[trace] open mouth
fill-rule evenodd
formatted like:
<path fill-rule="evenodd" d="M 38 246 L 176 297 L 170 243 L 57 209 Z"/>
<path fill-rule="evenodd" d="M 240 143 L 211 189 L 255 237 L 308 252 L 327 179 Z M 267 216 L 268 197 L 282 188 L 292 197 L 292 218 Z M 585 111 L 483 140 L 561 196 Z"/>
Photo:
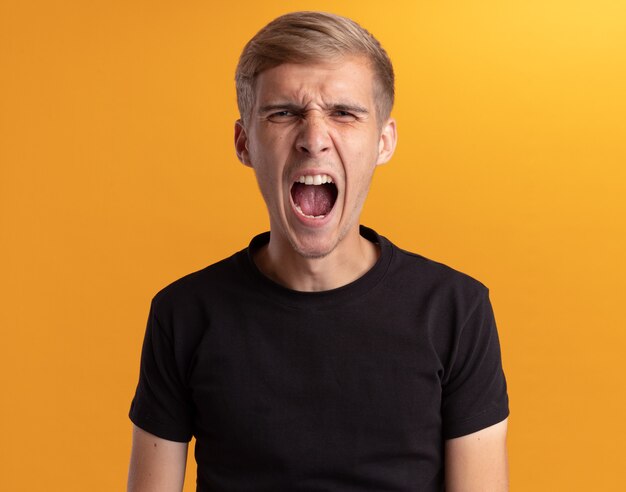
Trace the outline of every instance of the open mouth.
<path fill-rule="evenodd" d="M 331 211 L 334 206 L 338 194 L 338 190 L 331 177 L 325 174 L 318 174 L 314 175 L 301 175 L 293 184 L 291 190 L 291 196 L 296 209 L 299 213 L 305 217 L 315 219 L 322 219 Z"/>

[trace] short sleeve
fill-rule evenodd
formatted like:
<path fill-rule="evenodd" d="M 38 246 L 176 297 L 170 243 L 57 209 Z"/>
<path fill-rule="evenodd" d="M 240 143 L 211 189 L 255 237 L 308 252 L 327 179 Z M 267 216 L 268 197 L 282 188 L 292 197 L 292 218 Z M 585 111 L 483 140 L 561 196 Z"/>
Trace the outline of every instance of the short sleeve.
<path fill-rule="evenodd" d="M 488 291 L 486 287 L 456 334 L 455 345 L 443 383 L 442 394 L 443 435 L 446 440 L 475 432 L 504 420 L 509 414 L 509 409 L 506 380 L 502 367 L 500 345 L 492 307 L 488 295 Z"/>
<path fill-rule="evenodd" d="M 151 306 L 142 350 L 139 380 L 135 395 L 130 408 L 129 417 L 134 424 L 146 431 L 164 439 L 180 442 L 188 442 L 192 436 L 192 414 L 190 400 L 187 389 L 184 383 L 180 366 L 176 361 L 175 349 L 171 332 L 158 321 L 154 299 Z"/>

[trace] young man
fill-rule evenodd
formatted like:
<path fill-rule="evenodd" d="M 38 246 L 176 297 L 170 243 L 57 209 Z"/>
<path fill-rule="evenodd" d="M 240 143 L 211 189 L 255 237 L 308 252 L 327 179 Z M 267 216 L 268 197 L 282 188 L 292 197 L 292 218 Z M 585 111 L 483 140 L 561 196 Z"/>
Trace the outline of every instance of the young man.
<path fill-rule="evenodd" d="M 324 13 L 300 12 L 279 17 L 263 29 L 244 48 L 236 74 L 240 120 L 235 123 L 235 148 L 240 161 L 253 169 L 270 216 L 270 232 L 255 237 L 247 248 L 214 265 L 178 280 L 157 294 L 153 300 L 142 355 L 140 380 L 130 413 L 134 428 L 129 484 L 130 491 L 181 491 L 189 439 L 195 435 L 199 491 L 443 491 L 507 491 L 506 425 L 508 402 L 496 330 L 486 288 L 476 280 L 435 262 L 401 250 L 374 231 L 359 225 L 360 214 L 376 166 L 390 160 L 396 145 L 396 123 L 390 116 L 393 100 L 393 69 L 385 51 L 367 31 L 348 19 Z"/>

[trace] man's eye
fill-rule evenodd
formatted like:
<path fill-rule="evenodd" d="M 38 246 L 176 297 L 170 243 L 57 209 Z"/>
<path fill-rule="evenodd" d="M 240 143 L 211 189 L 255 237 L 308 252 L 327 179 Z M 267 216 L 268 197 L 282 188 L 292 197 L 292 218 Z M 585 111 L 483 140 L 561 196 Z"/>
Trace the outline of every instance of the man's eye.
<path fill-rule="evenodd" d="M 355 115 L 347 111 L 339 110 L 337 110 L 332 113 L 333 117 L 334 117 L 342 121 L 353 121 L 357 118 L 356 117 Z"/>
<path fill-rule="evenodd" d="M 288 121 L 296 116 L 294 113 L 288 110 L 284 110 L 282 111 L 277 111 L 272 113 L 268 116 L 268 120 L 274 122 L 281 122 Z"/>

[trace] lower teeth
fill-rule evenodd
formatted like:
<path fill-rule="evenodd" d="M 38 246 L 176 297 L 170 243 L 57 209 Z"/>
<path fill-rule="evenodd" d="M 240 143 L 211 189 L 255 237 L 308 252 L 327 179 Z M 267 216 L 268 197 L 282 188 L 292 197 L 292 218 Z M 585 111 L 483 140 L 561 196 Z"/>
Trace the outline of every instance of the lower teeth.
<path fill-rule="evenodd" d="M 297 205 L 295 205 L 296 210 L 302 215 L 305 217 L 309 218 L 320 219 L 325 217 L 325 215 L 321 215 L 315 216 L 305 214 L 301 209 L 301 207 Z"/>

